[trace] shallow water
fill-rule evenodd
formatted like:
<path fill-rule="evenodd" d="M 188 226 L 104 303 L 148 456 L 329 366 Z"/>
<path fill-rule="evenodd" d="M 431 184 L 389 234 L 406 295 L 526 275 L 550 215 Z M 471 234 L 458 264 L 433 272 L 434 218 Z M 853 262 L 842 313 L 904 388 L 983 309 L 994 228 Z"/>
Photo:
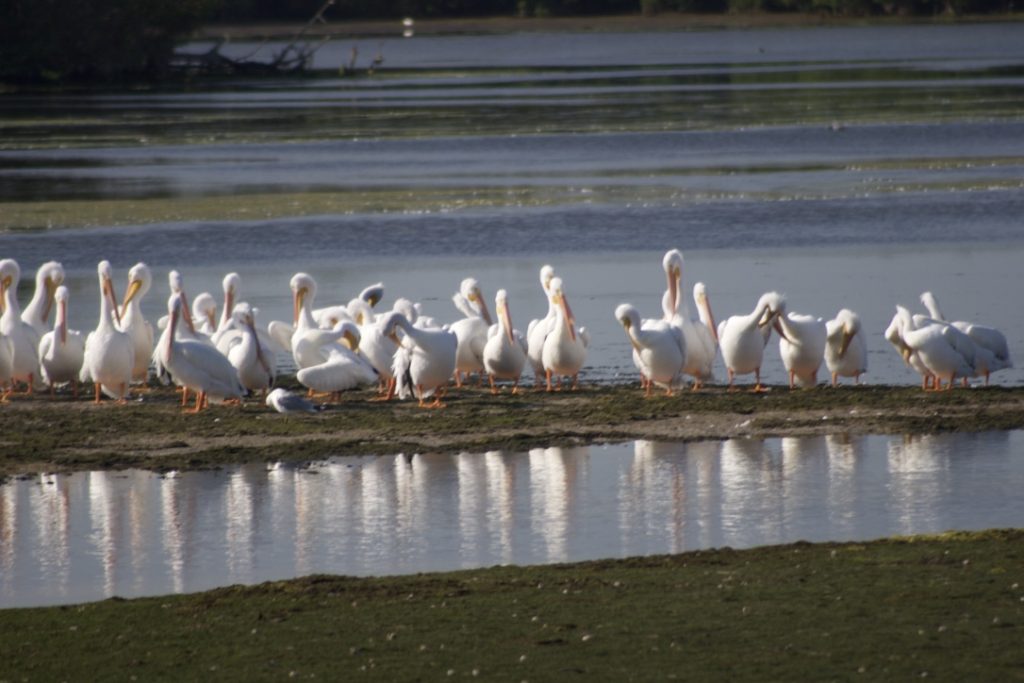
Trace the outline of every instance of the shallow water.
<path fill-rule="evenodd" d="M 0 607 L 80 602 L 108 597 L 190 592 L 233 583 L 250 583 L 322 572 L 357 575 L 397 574 L 507 564 L 531 564 L 676 552 L 720 546 L 745 547 L 798 541 L 865 540 L 889 535 L 1019 526 L 1024 514 L 1024 436 L 1020 431 L 927 436 L 831 436 L 675 444 L 640 441 L 618 445 L 467 454 L 422 454 L 338 459 L 304 468 L 256 464 L 209 472 L 154 473 L 138 471 L 44 475 L 8 482 L 0 490 Z"/>
<path fill-rule="evenodd" d="M 219 290 L 222 274 L 234 269 L 243 276 L 243 297 L 260 307 L 262 322 L 289 317 L 288 278 L 301 269 L 318 277 L 321 304 L 345 302 L 368 283 L 384 280 L 387 305 L 400 295 L 418 299 L 442 322 L 456 319 L 448 300 L 463 276 L 477 276 L 488 298 L 504 286 L 520 329 L 546 309 L 535 275 L 544 262 L 555 264 L 580 322 L 594 334 L 586 378 L 603 381 L 632 375 L 625 337 L 611 316 L 616 304 L 629 301 L 650 317 L 659 311 L 661 253 L 679 247 L 687 254 L 686 283 L 706 282 L 717 319 L 751 310 L 760 293 L 774 288 L 788 294 L 790 310 L 829 318 L 844 305 L 862 314 L 872 353 L 867 380 L 886 384 L 918 381 L 880 337 L 898 302 L 913 308 L 921 291 L 934 290 L 948 315 L 1004 328 L 1016 358 L 1024 357 L 1024 321 L 1009 302 L 1020 292 L 1019 266 L 1024 246 L 1024 48 L 1017 24 L 994 25 L 786 29 L 639 34 L 531 34 L 397 38 L 359 44 L 363 60 L 381 51 L 385 68 L 374 77 L 222 82 L 184 88 L 0 97 L 0 226 L 35 230 L 0 233 L 0 256 L 17 258 L 27 272 L 46 260 L 60 259 L 69 270 L 72 326 L 89 330 L 96 318 L 95 262 L 107 257 L 122 275 L 138 259 L 155 267 L 156 287 L 143 306 L 150 318 L 164 314 L 167 270 L 182 270 L 189 294 Z M 330 68 L 347 59 L 352 42 L 339 39 L 317 54 L 318 67 Z M 783 381 L 774 342 L 764 368 L 769 381 Z M 1024 376 L 1016 369 L 993 377 L 1002 384 L 1018 384 Z M 26 302 L 32 290 L 27 274 L 18 294 Z"/>

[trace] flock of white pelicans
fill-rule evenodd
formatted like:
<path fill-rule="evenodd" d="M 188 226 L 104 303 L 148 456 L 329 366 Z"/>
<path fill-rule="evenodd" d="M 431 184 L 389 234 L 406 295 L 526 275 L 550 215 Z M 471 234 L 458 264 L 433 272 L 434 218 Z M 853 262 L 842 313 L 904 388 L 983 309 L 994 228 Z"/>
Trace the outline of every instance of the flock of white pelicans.
<path fill-rule="evenodd" d="M 139 305 L 153 283 L 150 269 L 141 262 L 130 269 L 123 303 L 119 303 L 109 261 L 98 264 L 100 298 L 98 327 L 85 337 L 67 326 L 68 291 L 63 285 L 64 269 L 53 261 L 38 268 L 34 295 L 22 312 L 15 295 L 21 269 L 13 259 L 0 260 L 0 384 L 5 402 L 18 385 L 31 394 L 34 388 L 70 384 L 77 397 L 78 382 L 94 382 L 96 402 L 104 395 L 124 403 L 133 384 L 147 384 L 152 373 L 183 388 L 182 405 L 194 391 L 196 413 L 213 401 L 238 400 L 253 393 L 265 394 L 267 404 L 283 413 L 314 408 L 305 397 L 273 388 L 277 373 L 277 353 L 290 353 L 297 369 L 297 381 L 313 393 L 335 397 L 346 390 L 378 384 L 381 399 L 416 397 L 422 407 L 438 407 L 451 380 L 461 387 L 463 374 L 486 374 L 495 393 L 498 382 L 509 383 L 514 394 L 527 363 L 532 367 L 535 384 L 552 391 L 568 378 L 575 389 L 590 341 L 587 330 L 577 326 L 561 280 L 547 264 L 540 270 L 540 283 L 548 303 L 547 316 L 530 322 L 525 336 L 513 327 L 506 290 L 497 291 L 495 323 L 475 279 L 466 278 L 452 300 L 464 317 L 443 327 L 421 313 L 420 305 L 399 298 L 388 313 L 373 310 L 383 296 L 383 285 L 372 285 L 346 304 L 314 309 L 316 284 L 312 276 L 299 272 L 289 281 L 295 309 L 293 320 L 256 327 L 256 309 L 239 299 L 240 276 L 232 272 L 223 279 L 223 307 L 218 320 L 214 298 L 204 292 L 189 304 L 180 272 L 169 272 L 170 295 L 158 338 Z M 661 262 L 667 278 L 662 318 L 644 319 L 632 304 L 620 304 L 613 313 L 626 332 L 646 395 L 657 385 L 670 394 L 690 376 L 695 390 L 713 377 L 712 368 L 720 351 L 732 390 L 736 376 L 754 374 L 754 391 L 761 391 L 760 370 L 771 332 L 775 330 L 791 388 L 815 386 L 823 362 L 834 386 L 842 376 L 858 379 L 867 369 L 867 345 L 858 314 L 844 308 L 831 320 L 786 311 L 785 297 L 773 291 L 762 295 L 751 313 L 731 316 L 716 326 L 703 282 L 692 289 L 698 315 L 692 318 L 682 293 L 683 254 L 671 249 Z M 957 378 L 984 377 L 1011 364 L 1005 335 L 991 327 L 965 322 L 947 322 L 930 293 L 921 295 L 929 315 L 914 315 L 900 305 L 884 336 L 921 376 L 924 390 L 951 389 Z"/>

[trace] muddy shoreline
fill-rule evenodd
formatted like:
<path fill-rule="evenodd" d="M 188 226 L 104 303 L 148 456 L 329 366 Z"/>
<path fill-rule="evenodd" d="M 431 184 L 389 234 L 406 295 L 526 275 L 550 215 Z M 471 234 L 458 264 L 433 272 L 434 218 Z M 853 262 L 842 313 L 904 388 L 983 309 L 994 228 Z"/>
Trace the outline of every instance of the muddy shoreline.
<path fill-rule="evenodd" d="M 216 406 L 196 416 L 182 411 L 175 391 L 162 387 L 146 391 L 124 406 L 62 396 L 18 396 L 0 408 L 5 429 L 0 434 L 0 477 L 49 472 L 137 467 L 156 470 L 193 469 L 263 461 L 309 462 L 336 456 L 459 451 L 520 450 L 538 446 L 594 444 L 642 439 L 678 442 L 739 437 L 769 437 L 832 434 L 914 434 L 1024 428 L 1024 388 L 976 388 L 933 394 L 914 387 L 861 386 L 792 391 L 778 386 L 761 395 L 715 387 L 700 392 L 645 398 L 635 385 L 585 386 L 579 392 L 549 393 L 528 391 L 515 397 L 505 392 L 496 396 L 477 388 L 451 389 L 445 410 L 419 409 L 414 402 L 372 402 L 373 392 L 352 392 L 317 415 L 279 415 L 253 399 L 240 406 Z"/>

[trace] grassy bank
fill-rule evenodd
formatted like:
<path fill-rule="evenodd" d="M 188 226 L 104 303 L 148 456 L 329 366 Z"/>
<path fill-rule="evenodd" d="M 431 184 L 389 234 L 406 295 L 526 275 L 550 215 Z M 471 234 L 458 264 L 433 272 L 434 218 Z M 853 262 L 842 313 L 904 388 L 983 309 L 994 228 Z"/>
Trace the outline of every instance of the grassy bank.
<path fill-rule="evenodd" d="M 0 611 L 0 680 L 252 680 L 256 679 L 399 680 L 479 679 L 490 680 L 819 680 L 1018 680 L 1024 676 L 1024 575 L 1024 530 L 1007 530 L 849 544 L 803 544 L 738 551 L 723 549 L 669 556 L 522 568 L 510 567 L 405 577 L 359 579 L 320 576 L 248 587 L 231 587 L 200 594 L 129 600 L 114 599 L 80 606 Z"/>
<path fill-rule="evenodd" d="M 318 415 L 287 416 L 272 412 L 259 401 L 251 401 L 240 407 L 216 406 L 198 415 L 183 413 L 171 388 L 155 389 L 124 406 L 62 396 L 17 396 L 0 410 L 5 425 L 0 441 L 0 476 L 32 472 L 135 467 L 166 469 L 207 467 L 233 463 L 286 460 L 302 462 L 331 456 L 407 452 L 478 451 L 647 439 L 669 441 L 841 433 L 924 433 L 1024 428 L 1024 388 L 958 389 L 940 394 L 926 393 L 915 387 L 862 386 L 791 391 L 777 386 L 767 393 L 729 392 L 720 387 L 646 399 L 636 385 L 585 386 L 578 392 L 549 393 L 528 391 L 514 397 L 506 391 L 496 396 L 476 387 L 449 391 L 446 410 L 422 410 L 413 402 L 372 403 L 373 392 L 353 392 Z"/>

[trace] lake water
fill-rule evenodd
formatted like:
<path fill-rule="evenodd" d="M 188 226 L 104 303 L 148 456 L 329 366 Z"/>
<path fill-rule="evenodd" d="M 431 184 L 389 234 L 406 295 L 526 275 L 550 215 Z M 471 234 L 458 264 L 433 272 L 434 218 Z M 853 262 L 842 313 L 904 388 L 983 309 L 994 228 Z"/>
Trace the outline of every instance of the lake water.
<path fill-rule="evenodd" d="M 96 262 L 111 259 L 120 278 L 139 259 L 153 266 L 157 283 L 142 309 L 154 320 L 165 311 L 167 271 L 181 269 L 188 292 L 219 291 L 221 276 L 234 269 L 263 322 L 290 317 L 289 277 L 305 269 L 320 282 L 320 303 L 343 303 L 370 282 L 385 281 L 386 303 L 408 295 L 443 322 L 456 319 L 449 299 L 464 276 L 477 276 L 488 298 L 504 286 L 518 328 L 547 310 L 536 277 L 542 263 L 555 265 L 579 321 L 593 332 L 584 382 L 634 378 L 628 343 L 611 312 L 625 300 L 656 316 L 664 283 L 660 256 L 671 247 L 686 252 L 685 282 L 705 281 L 717 319 L 751 310 L 762 291 L 785 292 L 790 310 L 830 317 L 842 306 L 859 311 L 869 337 L 869 383 L 918 382 L 881 336 L 897 302 L 913 307 L 921 291 L 934 290 L 948 316 L 1002 327 L 1020 366 L 1024 357 L 1021 264 L 1024 260 L 1024 38 L 1020 24 L 391 38 L 358 41 L 361 66 L 379 52 L 384 66 L 374 77 L 243 81 L 118 91 L 0 94 L 0 258 L 16 257 L 25 272 L 18 298 L 31 297 L 31 273 L 44 260 L 60 259 L 68 270 L 72 327 L 88 330 L 96 323 Z M 301 470 L 252 466 L 212 473 L 90 473 L 11 482 L 0 489 L 0 605 L 35 604 L 187 590 L 320 571 L 362 574 L 601 557 L 708 547 L 1021 525 L 1019 433 L 967 436 L 747 441 L 682 446 L 622 446 L 515 454 L 359 458 Z M 330 70 L 347 61 L 354 41 L 337 39 L 318 53 L 316 66 Z M 762 370 L 769 383 L 786 379 L 773 343 Z M 1023 366 L 993 376 L 999 384 L 1020 385 Z M 257 46 L 232 44 L 239 55 Z"/>
<path fill-rule="evenodd" d="M 632 375 L 628 345 L 611 312 L 625 300 L 656 316 L 663 284 L 661 253 L 677 246 L 687 254 L 686 282 L 705 281 L 717 318 L 751 310 L 760 293 L 776 288 L 788 295 L 790 310 L 829 318 L 843 305 L 859 311 L 869 334 L 871 383 L 915 383 L 917 379 L 880 337 L 898 302 L 914 307 L 921 291 L 934 290 L 948 315 L 1002 327 L 1017 358 L 1024 357 L 1024 320 L 1011 302 L 1021 292 L 1019 272 L 1024 248 L 1024 42 L 1019 24 L 996 25 L 828 28 L 604 34 L 528 34 L 335 40 L 317 54 L 316 67 L 335 68 L 356 44 L 364 60 L 383 54 L 383 70 L 371 78 L 324 77 L 112 92 L 0 96 L 0 226 L 0 256 L 17 258 L 27 272 L 45 260 L 60 259 L 70 272 L 72 326 L 89 330 L 96 319 L 95 263 L 107 257 L 121 275 L 138 259 L 153 266 L 158 282 L 143 308 L 153 318 L 165 312 L 167 270 L 181 269 L 190 294 L 218 290 L 222 274 L 234 269 L 243 276 L 243 297 L 260 307 L 262 322 L 289 317 L 288 277 L 301 269 L 319 278 L 322 303 L 346 301 L 367 283 L 385 281 L 388 304 L 401 294 L 424 301 L 428 313 L 445 322 L 458 317 L 449 300 L 463 276 L 476 275 L 489 298 L 500 286 L 509 290 L 514 322 L 521 328 L 547 309 L 536 280 L 539 266 L 550 261 L 562 275 L 577 317 L 595 338 L 585 376 L 598 382 Z M 763 371 L 770 382 L 785 380 L 774 347 Z M 1002 384 L 1020 384 L 1024 369 L 996 374 Z M 27 301 L 32 285 L 24 281 L 19 295 Z M 236 44 L 238 55 L 256 46 Z"/>
<path fill-rule="evenodd" d="M 401 455 L 336 459 L 304 468 L 256 464 L 215 471 L 160 474 L 142 471 L 108 471 L 36 476 L 0 485 L 0 607 L 80 602 L 110 597 L 164 594 L 319 573 L 385 575 L 508 564 L 534 564 L 676 552 L 722 546 L 745 547 L 798 541 L 863 540 L 892 535 L 1017 526 L 1024 520 L 1024 435 L 1020 431 L 930 436 L 836 436 L 734 440 L 680 444 L 645 442 L 575 448 L 542 448 L 524 452 Z"/>

